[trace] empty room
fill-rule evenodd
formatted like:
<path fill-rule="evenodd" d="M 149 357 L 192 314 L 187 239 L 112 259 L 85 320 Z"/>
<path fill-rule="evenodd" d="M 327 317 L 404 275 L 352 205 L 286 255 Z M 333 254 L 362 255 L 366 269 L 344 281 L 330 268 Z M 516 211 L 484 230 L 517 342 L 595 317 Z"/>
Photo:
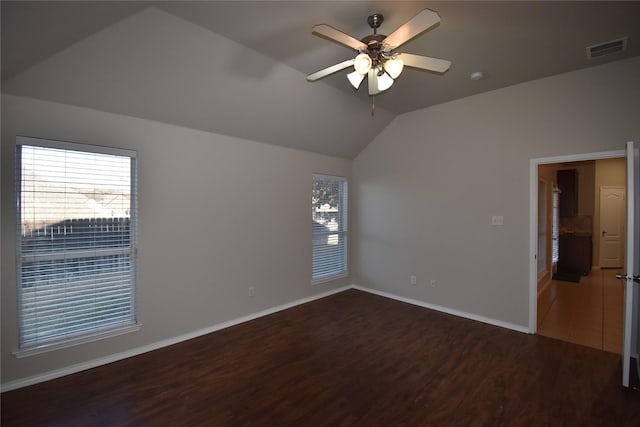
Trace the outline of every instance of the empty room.
<path fill-rule="evenodd" d="M 1 424 L 5 426 L 196 426 L 640 425 L 640 247 L 638 155 L 640 134 L 640 2 L 265 1 L 1 1 Z"/>

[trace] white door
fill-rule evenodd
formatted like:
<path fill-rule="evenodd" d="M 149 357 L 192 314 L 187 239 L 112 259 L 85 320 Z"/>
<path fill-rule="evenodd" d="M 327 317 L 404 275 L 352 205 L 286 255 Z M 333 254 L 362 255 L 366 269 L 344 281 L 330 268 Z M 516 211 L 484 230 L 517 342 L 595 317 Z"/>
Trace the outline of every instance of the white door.
<path fill-rule="evenodd" d="M 625 274 L 617 277 L 625 280 L 625 318 L 623 342 L 623 375 L 622 382 L 625 387 L 638 387 L 638 369 L 640 334 L 640 318 L 638 314 L 640 303 L 640 191 L 640 143 L 627 142 L 627 226 L 626 241 Z"/>
<path fill-rule="evenodd" d="M 624 222 L 626 206 L 625 190 L 624 187 L 618 187 L 602 186 L 600 189 L 600 255 L 599 266 L 605 268 L 621 268 L 623 265 L 624 253 Z"/>

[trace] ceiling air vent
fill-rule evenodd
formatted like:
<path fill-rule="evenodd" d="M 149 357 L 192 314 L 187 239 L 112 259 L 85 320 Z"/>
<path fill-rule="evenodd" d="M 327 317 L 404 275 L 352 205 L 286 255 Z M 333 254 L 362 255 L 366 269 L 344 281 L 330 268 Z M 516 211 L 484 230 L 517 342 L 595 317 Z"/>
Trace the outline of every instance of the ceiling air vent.
<path fill-rule="evenodd" d="M 587 54 L 587 59 L 593 59 L 604 56 L 612 54 L 621 52 L 626 50 L 627 40 L 627 36 L 622 38 L 618 39 L 594 45 L 590 46 L 586 48 Z"/>

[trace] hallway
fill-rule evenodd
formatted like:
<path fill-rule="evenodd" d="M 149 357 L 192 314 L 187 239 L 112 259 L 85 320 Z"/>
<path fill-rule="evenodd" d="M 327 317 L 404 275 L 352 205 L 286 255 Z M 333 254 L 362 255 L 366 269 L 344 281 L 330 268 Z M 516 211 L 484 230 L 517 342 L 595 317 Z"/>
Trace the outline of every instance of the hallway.
<path fill-rule="evenodd" d="M 623 306 L 624 296 L 623 281 L 614 278 L 616 274 L 622 273 L 622 269 L 593 269 L 588 276 L 582 276 L 579 283 L 552 280 L 549 285 L 538 297 L 538 334 L 549 337 L 611 352 L 621 354 L 624 318 Z"/>

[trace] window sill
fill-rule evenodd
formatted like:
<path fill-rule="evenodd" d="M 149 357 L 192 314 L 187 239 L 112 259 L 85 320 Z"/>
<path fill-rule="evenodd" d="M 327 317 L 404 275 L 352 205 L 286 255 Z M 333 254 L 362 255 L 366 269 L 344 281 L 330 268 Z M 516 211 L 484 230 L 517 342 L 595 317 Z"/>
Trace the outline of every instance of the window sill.
<path fill-rule="evenodd" d="M 321 277 L 314 279 L 312 279 L 310 283 L 313 285 L 319 284 L 347 277 L 349 276 L 349 272 L 348 271 L 345 271 Z"/>
<path fill-rule="evenodd" d="M 103 339 L 138 331 L 141 327 L 141 323 L 133 323 L 108 329 L 102 331 L 89 333 L 72 338 L 53 341 L 45 343 L 27 346 L 13 352 L 13 355 L 17 358 L 22 358 L 70 347 Z"/>

